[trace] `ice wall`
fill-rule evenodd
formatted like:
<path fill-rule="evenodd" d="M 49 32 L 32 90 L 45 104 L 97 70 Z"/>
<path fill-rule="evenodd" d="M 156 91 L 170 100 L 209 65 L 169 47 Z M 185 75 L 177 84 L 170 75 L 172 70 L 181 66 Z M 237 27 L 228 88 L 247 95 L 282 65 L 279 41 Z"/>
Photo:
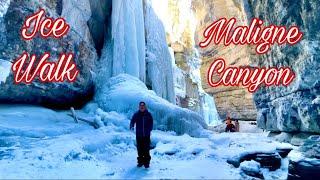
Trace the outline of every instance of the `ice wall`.
<path fill-rule="evenodd" d="M 192 9 L 192 1 L 190 0 L 179 1 L 173 0 L 148 0 L 149 3 L 152 7 L 157 18 L 159 18 L 163 25 L 166 35 L 167 43 L 170 47 L 170 52 L 173 66 L 174 88 L 176 95 L 177 103 L 180 106 L 185 107 L 201 114 L 208 125 L 214 125 L 220 123 L 220 119 L 216 109 L 215 103 L 213 97 L 203 91 L 200 74 L 201 60 L 199 56 L 198 50 L 194 48 L 195 46 L 194 36 L 197 24 L 197 20 Z"/>
<path fill-rule="evenodd" d="M 166 40 L 166 33 L 163 24 L 159 19 L 155 13 L 153 8 L 149 1 L 145 1 L 145 22 L 146 44 L 146 51 L 147 73 L 147 85 L 152 87 L 156 94 L 163 98 L 168 100 L 170 102 L 175 104 L 175 95 L 173 81 L 173 71 L 171 54 L 170 54 Z"/>
<path fill-rule="evenodd" d="M 141 0 L 113 0 L 112 3 L 111 31 L 111 39 L 107 38 L 104 47 L 102 57 L 102 61 L 104 61 L 106 57 L 108 62 L 104 68 L 110 68 L 106 71 L 107 76 L 103 76 L 107 79 L 111 77 L 122 73 L 126 73 L 138 78 L 144 82 L 145 80 L 146 69 L 145 68 L 145 45 L 144 24 L 143 9 L 143 5 Z"/>
<path fill-rule="evenodd" d="M 109 25 L 111 28 L 111 32 L 106 32 L 106 37 L 104 47 L 102 50 L 102 55 L 98 65 L 103 73 L 98 74 L 98 79 L 106 80 L 119 74 L 124 73 L 137 77 L 142 81 L 145 82 L 150 89 L 154 90 L 157 95 L 175 104 L 175 95 L 173 87 L 173 82 L 172 61 L 166 41 L 165 32 L 162 24 L 156 16 L 147 1 L 143 4 L 143 0 L 112 0 L 112 7 L 111 24 Z"/>

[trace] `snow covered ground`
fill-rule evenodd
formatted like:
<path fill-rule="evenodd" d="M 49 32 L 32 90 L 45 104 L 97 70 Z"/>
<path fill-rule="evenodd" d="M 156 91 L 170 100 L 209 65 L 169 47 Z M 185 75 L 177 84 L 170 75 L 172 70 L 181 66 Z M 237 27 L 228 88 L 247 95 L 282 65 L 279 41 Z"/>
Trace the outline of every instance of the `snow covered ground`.
<path fill-rule="evenodd" d="M 287 145 L 268 139 L 265 133 L 223 133 L 219 134 L 207 132 L 203 138 L 193 138 L 186 134 L 178 136 L 173 132 L 167 132 L 156 130 L 152 132 L 151 168 L 136 168 L 136 152 L 134 132 L 128 130 L 129 120 L 124 115 L 113 112 L 104 112 L 111 117 L 105 119 L 103 128 L 95 129 L 83 122 L 76 124 L 72 117 L 68 116 L 69 111 L 56 111 L 37 106 L 15 105 L 0 105 L 0 178 L 122 178 L 194 178 L 237 179 L 241 178 L 241 168 L 250 169 L 258 168 L 257 162 L 243 162 L 239 169 L 234 167 L 225 161 L 229 158 L 244 153 L 260 151 L 265 152 L 274 151 L 276 147 Z M 284 159 L 281 168 L 273 172 L 262 170 L 266 178 L 285 178 L 287 173 L 287 160 Z M 95 115 L 92 112 L 78 110 L 77 115 L 90 117 Z"/>

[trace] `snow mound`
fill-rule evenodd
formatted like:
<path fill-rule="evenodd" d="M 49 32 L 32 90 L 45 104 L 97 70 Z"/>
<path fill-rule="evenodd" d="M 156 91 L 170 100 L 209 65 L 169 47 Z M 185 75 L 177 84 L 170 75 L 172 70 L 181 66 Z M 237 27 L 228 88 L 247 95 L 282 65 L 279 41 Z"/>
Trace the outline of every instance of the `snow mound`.
<path fill-rule="evenodd" d="M 241 170 L 246 171 L 257 173 L 261 172 L 260 171 L 260 163 L 253 160 L 249 161 L 245 161 L 240 164 L 240 166 Z"/>
<path fill-rule="evenodd" d="M 42 138 L 50 136 L 57 136 L 63 134 L 69 134 L 69 133 L 87 129 L 91 128 L 87 126 L 75 126 L 73 118 L 67 115 L 63 112 L 57 112 L 53 110 L 42 107 L 27 105 L 0 105 L 0 136 L 21 136 L 35 138 Z"/>
<path fill-rule="evenodd" d="M 207 127 L 204 121 L 201 116 L 194 112 L 190 110 L 182 108 L 172 104 L 166 100 L 156 95 L 154 91 L 148 90 L 144 83 L 137 78 L 126 74 L 120 74 L 120 75 L 110 78 L 106 84 L 106 85 L 99 89 L 100 93 L 94 98 L 100 108 L 104 111 L 108 112 L 110 111 L 114 111 L 125 114 L 129 120 L 135 111 L 137 111 L 139 102 L 142 101 L 146 102 L 148 109 L 152 113 L 154 120 L 154 128 L 162 130 L 172 130 L 179 134 L 187 133 L 192 136 L 201 136 L 204 131 L 202 130 Z"/>

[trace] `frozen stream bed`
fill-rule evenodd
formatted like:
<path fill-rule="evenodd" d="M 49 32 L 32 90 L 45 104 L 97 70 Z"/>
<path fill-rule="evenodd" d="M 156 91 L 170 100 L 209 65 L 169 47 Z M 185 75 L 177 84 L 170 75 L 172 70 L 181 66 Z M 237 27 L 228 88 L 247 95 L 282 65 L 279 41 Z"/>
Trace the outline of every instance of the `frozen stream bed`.
<path fill-rule="evenodd" d="M 186 134 L 178 136 L 173 132 L 167 132 L 156 130 L 152 132 L 151 168 L 136 168 L 136 150 L 134 133 L 128 130 L 129 119 L 115 112 L 109 112 L 115 119 L 101 128 L 95 129 L 83 122 L 76 124 L 72 117 L 68 116 L 66 111 L 55 111 L 41 107 L 18 105 L 0 105 L 0 178 L 92 178 L 192 178 L 237 179 L 246 177 L 242 172 L 243 168 L 259 169 L 255 161 L 244 161 L 238 169 L 225 161 L 230 158 L 249 152 L 272 152 L 278 147 L 289 146 L 289 145 L 273 141 L 268 138 L 266 133 L 209 133 L 201 138 L 193 138 Z M 265 178 L 286 178 L 288 161 L 285 157 L 282 161 L 281 168 L 275 171 L 260 168 Z M 77 111 L 81 116 L 90 115 L 82 111 Z"/>

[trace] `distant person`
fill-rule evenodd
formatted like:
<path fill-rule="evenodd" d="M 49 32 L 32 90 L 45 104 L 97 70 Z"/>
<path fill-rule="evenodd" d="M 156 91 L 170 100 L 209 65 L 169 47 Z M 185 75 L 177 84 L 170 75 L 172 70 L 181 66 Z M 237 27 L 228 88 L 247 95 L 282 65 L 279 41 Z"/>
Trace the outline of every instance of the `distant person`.
<path fill-rule="evenodd" d="M 133 116 L 130 123 L 130 130 L 134 130 L 134 126 L 136 123 L 136 140 L 138 155 L 137 159 L 138 163 L 137 166 L 140 167 L 145 166 L 145 168 L 149 168 L 149 166 L 151 158 L 150 153 L 150 137 L 153 126 L 153 118 L 150 112 L 147 110 L 145 102 L 140 102 L 139 105 L 139 109 Z"/>
<path fill-rule="evenodd" d="M 240 128 L 239 121 L 237 120 L 235 120 L 235 132 L 239 132 Z"/>
<path fill-rule="evenodd" d="M 235 132 L 235 127 L 232 123 L 232 121 L 230 117 L 228 116 L 227 115 L 226 122 L 226 127 L 225 132 Z"/>

